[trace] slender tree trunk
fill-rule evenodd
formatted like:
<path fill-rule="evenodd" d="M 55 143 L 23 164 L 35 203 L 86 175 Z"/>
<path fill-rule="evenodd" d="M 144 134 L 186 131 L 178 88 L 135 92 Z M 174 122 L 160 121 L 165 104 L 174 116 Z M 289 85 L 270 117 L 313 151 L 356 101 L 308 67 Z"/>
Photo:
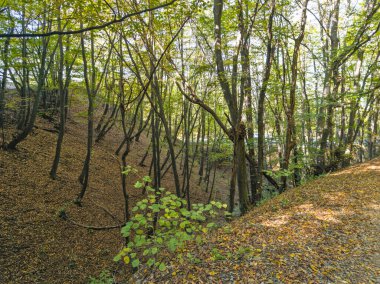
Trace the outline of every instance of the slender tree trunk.
<path fill-rule="evenodd" d="M 88 117 L 87 124 L 87 151 L 82 170 L 79 180 L 82 185 L 82 188 L 77 198 L 76 202 L 80 204 L 83 198 L 87 188 L 89 180 L 89 174 L 91 155 L 93 142 L 94 122 L 94 107 L 95 85 L 95 80 L 94 43 L 94 36 L 91 31 L 90 41 L 91 51 L 90 49 L 91 57 L 91 74 L 91 83 L 88 77 L 88 68 L 86 51 L 85 46 L 84 36 L 82 33 L 81 35 L 82 61 L 83 59 L 84 76 L 86 85 L 88 102 L 88 108 L 87 113 Z"/>
<path fill-rule="evenodd" d="M 4 124 L 5 101 L 5 95 L 7 80 L 7 76 L 9 68 L 9 59 L 8 61 L 9 52 L 10 38 L 6 38 L 4 45 L 3 54 L 3 58 L 2 60 L 4 65 L 3 70 L 2 79 L 0 89 L 0 127 L 2 130 L 2 145 L 0 145 L 0 147 L 4 146 L 5 145 Z M 8 31 L 13 34 L 13 27 Z"/>
<path fill-rule="evenodd" d="M 206 121 L 206 113 L 202 108 L 201 113 L 201 119 L 200 126 L 201 138 L 200 153 L 199 170 L 198 175 L 199 173 L 199 180 L 198 184 L 200 185 L 202 181 L 204 172 L 204 168 L 205 152 L 205 145 Z"/>
<path fill-rule="evenodd" d="M 378 98 L 377 101 L 377 106 L 375 112 L 373 124 L 373 152 L 372 156 L 375 157 L 377 157 L 378 153 L 378 147 L 379 149 L 378 141 L 380 141 L 379 136 L 379 130 L 380 106 L 379 108 L 380 102 L 380 98 Z"/>
<path fill-rule="evenodd" d="M 64 59 L 64 52 L 63 48 L 62 35 L 58 35 L 59 55 L 58 78 L 58 83 L 59 87 L 58 92 L 60 108 L 60 122 L 58 138 L 57 139 L 55 155 L 50 173 L 51 179 L 56 179 L 56 176 L 59 163 L 62 145 L 65 129 L 65 99 L 66 89 L 64 85 L 63 79 Z M 58 30 L 61 30 L 61 22 L 60 11 L 59 9 L 58 24 Z M 67 77 L 66 80 L 70 80 Z"/>
<path fill-rule="evenodd" d="M 297 144 L 296 137 L 295 115 L 296 97 L 296 87 L 298 72 L 298 63 L 300 47 L 304 37 L 304 33 L 306 24 L 306 20 L 307 14 L 306 14 L 308 2 L 310 0 L 304 0 L 301 22 L 300 34 L 295 40 L 291 68 L 291 83 L 289 97 L 289 103 L 287 107 L 286 114 L 287 122 L 286 137 L 284 157 L 283 170 L 288 170 L 289 168 L 291 152 L 295 149 Z M 282 178 L 282 190 L 286 190 L 287 186 L 287 177 L 285 174 Z M 292 153 L 295 155 L 298 153 Z"/>
<path fill-rule="evenodd" d="M 264 168 L 264 163 L 265 157 L 264 152 L 265 144 L 265 124 L 264 120 L 265 116 L 265 100 L 266 92 L 270 76 L 271 69 L 274 52 L 274 47 L 272 43 L 273 39 L 273 30 L 272 32 L 273 24 L 273 20 L 275 12 L 275 0 L 271 0 L 271 10 L 270 15 L 268 21 L 268 26 L 267 31 L 268 41 L 266 45 L 266 58 L 262 83 L 259 94 L 258 105 L 257 123 L 258 133 L 258 191 L 254 201 L 258 201 L 261 197 L 263 176 L 262 175 Z"/>
<path fill-rule="evenodd" d="M 320 143 L 320 154 L 318 159 L 318 163 L 324 172 L 325 171 L 328 155 L 327 156 L 328 147 L 330 150 L 330 159 L 332 155 L 333 141 L 334 113 L 336 102 L 336 94 L 338 90 L 340 82 L 339 71 L 339 66 L 337 63 L 336 58 L 338 50 L 338 42 L 339 44 L 338 34 L 339 12 L 340 0 L 336 0 L 334 4 L 331 21 L 331 28 L 330 32 L 331 48 L 329 57 L 332 61 L 325 71 L 325 77 L 326 99 L 328 104 L 327 109 L 326 126 L 323 131 Z M 333 80 L 333 87 L 332 92 L 330 89 L 330 80 Z M 331 143 L 329 148 L 328 145 L 328 140 Z"/>
<path fill-rule="evenodd" d="M 21 94 L 20 110 L 18 119 L 18 123 L 17 127 L 19 130 L 23 130 L 25 125 L 27 121 L 26 113 L 27 83 L 28 79 L 27 78 L 28 74 L 27 67 L 27 38 L 23 38 L 22 41 L 22 76 L 21 89 L 20 96 Z M 23 4 L 22 11 L 22 31 L 26 33 L 25 5 L 26 4 Z"/>

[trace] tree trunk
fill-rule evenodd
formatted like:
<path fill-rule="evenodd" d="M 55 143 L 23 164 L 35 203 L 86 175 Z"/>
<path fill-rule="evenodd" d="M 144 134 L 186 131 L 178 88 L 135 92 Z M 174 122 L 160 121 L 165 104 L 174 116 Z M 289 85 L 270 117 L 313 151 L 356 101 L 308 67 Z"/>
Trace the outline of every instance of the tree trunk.
<path fill-rule="evenodd" d="M 44 37 L 40 40 L 42 40 L 42 45 L 41 60 L 39 68 L 37 89 L 34 100 L 33 105 L 31 112 L 30 117 L 27 122 L 26 126 L 19 134 L 15 136 L 13 140 L 8 143 L 7 149 L 15 149 L 18 144 L 22 141 L 30 134 L 33 129 L 37 115 L 41 96 L 42 96 L 43 89 L 47 73 L 46 67 L 47 55 L 48 43 L 48 39 Z M 44 17 L 43 24 L 43 30 L 46 25 L 46 20 Z M 25 79 L 23 75 L 23 88 L 25 88 L 24 81 Z"/>
<path fill-rule="evenodd" d="M 232 129 L 232 136 L 237 139 L 233 139 L 234 147 L 234 164 L 239 163 L 236 167 L 236 173 L 233 165 L 233 168 L 231 180 L 230 201 L 231 210 L 233 210 L 234 183 L 235 173 L 238 180 L 239 199 L 241 213 L 244 214 L 248 209 L 249 200 L 248 196 L 247 177 L 245 158 L 245 146 L 244 142 L 245 132 L 245 127 L 241 120 L 241 112 L 238 108 L 236 86 L 237 55 L 234 56 L 234 63 L 232 79 L 232 88 L 231 90 L 226 75 L 223 60 L 221 38 L 221 20 L 223 9 L 223 0 L 214 0 L 214 6 L 213 10 L 214 14 L 215 38 L 215 47 L 214 51 L 216 63 L 218 79 L 226 102 L 228 106 L 231 117 Z M 243 153 L 244 153 L 243 160 L 240 159 Z M 243 142 L 239 140 L 243 138 Z M 241 94 L 242 98 L 245 95 Z"/>
<path fill-rule="evenodd" d="M 7 76 L 9 68 L 9 61 L 8 59 L 9 53 L 10 37 L 5 40 L 3 52 L 3 58 L 2 60 L 4 65 L 3 70 L 2 79 L 0 89 L 0 127 L 2 130 L 2 145 L 0 145 L 0 147 L 4 146 L 5 144 L 4 129 L 4 122 L 5 102 L 5 95 L 7 80 Z M 14 31 L 13 27 L 9 30 L 11 34 Z"/>
<path fill-rule="evenodd" d="M 262 184 L 263 178 L 262 173 L 264 170 L 264 164 L 265 156 L 264 152 L 265 144 L 265 124 L 264 120 L 265 116 L 265 100 L 266 92 L 270 76 L 271 69 L 272 65 L 272 61 L 274 53 L 274 47 L 272 43 L 273 39 L 273 34 L 272 30 L 273 24 L 273 20 L 275 12 L 275 0 L 271 0 L 271 10 L 270 15 L 268 21 L 268 26 L 267 31 L 268 41 L 266 47 L 266 58 L 262 83 L 259 94 L 258 103 L 257 125 L 258 129 L 258 174 L 258 190 L 257 195 L 254 200 L 258 201 L 261 197 L 262 189 Z"/>
<path fill-rule="evenodd" d="M 63 48 L 62 35 L 58 36 L 59 55 L 58 86 L 58 90 L 60 113 L 60 121 L 58 138 L 57 139 L 55 155 L 50 173 L 50 177 L 55 180 L 60 159 L 62 144 L 64 136 L 65 128 L 65 102 L 66 90 L 68 89 L 69 79 L 70 74 L 66 74 L 67 78 L 66 79 L 66 85 L 63 81 L 64 57 L 64 52 Z M 61 22 L 60 11 L 59 9 L 58 24 L 58 30 L 61 31 Z"/>
<path fill-rule="evenodd" d="M 95 79 L 94 44 L 94 37 L 91 31 L 90 42 L 91 48 L 90 52 L 91 60 L 91 83 L 88 77 L 88 68 L 86 52 L 84 39 L 84 35 L 81 33 L 81 44 L 83 64 L 84 71 L 84 75 L 86 86 L 88 102 L 88 108 L 87 113 L 88 117 L 87 124 L 87 151 L 82 170 L 79 180 L 82 185 L 82 188 L 77 198 L 76 202 L 80 204 L 83 198 L 87 188 L 89 180 L 89 172 L 91 156 L 93 142 L 94 122 L 93 123 L 94 115 L 94 101 L 93 101 L 95 94 Z"/>
<path fill-rule="evenodd" d="M 302 41 L 303 41 L 307 14 L 306 14 L 308 2 L 310 0 L 305 0 L 303 6 L 302 16 L 301 21 L 300 34 L 295 40 L 292 59 L 291 70 L 291 83 L 289 97 L 289 101 L 286 112 L 287 124 L 284 157 L 283 170 L 287 171 L 289 168 L 291 152 L 295 149 L 297 144 L 296 137 L 295 115 L 297 79 L 298 71 L 298 66 L 299 52 Z M 285 174 L 282 178 L 282 190 L 286 190 L 287 186 L 287 177 Z M 295 156 L 298 153 L 294 153 Z"/>

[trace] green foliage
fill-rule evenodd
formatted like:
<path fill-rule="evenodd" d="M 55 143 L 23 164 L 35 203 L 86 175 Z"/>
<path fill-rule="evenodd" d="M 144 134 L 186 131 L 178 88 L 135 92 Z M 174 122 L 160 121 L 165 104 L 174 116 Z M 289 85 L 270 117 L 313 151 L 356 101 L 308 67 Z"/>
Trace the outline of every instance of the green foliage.
<path fill-rule="evenodd" d="M 320 179 L 321 178 L 325 177 L 329 174 L 327 173 L 322 173 L 318 175 L 308 175 L 301 181 L 301 185 L 307 184 L 308 182 Z"/>
<path fill-rule="evenodd" d="M 91 284 L 110 284 L 114 283 L 113 278 L 110 272 L 106 270 L 105 270 L 100 273 L 98 278 L 92 277 L 90 277 L 89 282 Z"/>
<path fill-rule="evenodd" d="M 125 167 L 123 171 L 122 169 L 122 174 L 127 175 L 127 176 L 131 174 L 135 174 L 137 173 L 137 169 L 133 168 L 133 167 L 129 165 Z"/>
<path fill-rule="evenodd" d="M 296 163 L 292 163 L 289 165 L 289 169 L 282 169 L 275 171 L 265 170 L 266 174 L 267 174 L 273 178 L 277 179 L 283 177 L 289 177 L 294 174 L 295 170 L 297 169 L 301 169 L 305 166 L 301 163 L 295 164 Z"/>
<path fill-rule="evenodd" d="M 131 265 L 134 268 L 138 268 L 142 263 L 150 267 L 155 267 L 162 271 L 166 271 L 168 263 L 163 260 L 163 256 L 174 252 L 178 258 L 182 258 L 181 250 L 187 242 L 194 240 L 198 243 L 202 242 L 200 235 L 206 233 L 217 226 L 212 220 L 223 213 L 228 205 L 213 201 L 209 204 L 192 204 L 191 209 L 187 210 L 187 201 L 178 197 L 163 188 L 153 189 L 148 183 L 152 181 L 149 177 L 145 177 L 135 183 L 134 188 L 139 189 L 145 187 L 147 193 L 146 197 L 138 202 L 132 209 L 133 215 L 122 229 L 121 234 L 129 240 L 128 244 L 115 256 L 114 260 L 117 261 L 123 260 L 125 264 Z"/>
<path fill-rule="evenodd" d="M 283 208 L 287 208 L 289 204 L 290 201 L 287 199 L 285 198 L 281 200 L 280 203 L 281 207 Z"/>
<path fill-rule="evenodd" d="M 213 248 L 211 251 L 211 256 L 212 260 L 216 261 L 221 260 L 225 260 L 226 258 L 217 248 Z"/>
<path fill-rule="evenodd" d="M 210 161 L 219 164 L 223 164 L 221 163 L 227 164 L 231 162 L 231 157 L 233 157 L 233 146 L 232 142 L 225 140 L 221 140 L 216 146 L 214 150 L 210 152 Z"/>
<path fill-rule="evenodd" d="M 192 254 L 191 253 L 187 253 L 187 255 L 186 255 L 188 259 L 191 263 L 198 264 L 199 264 L 203 261 L 202 260 L 196 257 Z"/>
<path fill-rule="evenodd" d="M 64 218 L 65 215 L 66 217 L 66 209 L 65 207 L 61 207 L 57 210 L 56 215 L 57 217 Z"/>
<path fill-rule="evenodd" d="M 252 253 L 252 249 L 250 247 L 240 246 L 236 252 L 236 256 L 234 256 L 238 259 L 242 259 L 247 257 L 251 255 Z"/>

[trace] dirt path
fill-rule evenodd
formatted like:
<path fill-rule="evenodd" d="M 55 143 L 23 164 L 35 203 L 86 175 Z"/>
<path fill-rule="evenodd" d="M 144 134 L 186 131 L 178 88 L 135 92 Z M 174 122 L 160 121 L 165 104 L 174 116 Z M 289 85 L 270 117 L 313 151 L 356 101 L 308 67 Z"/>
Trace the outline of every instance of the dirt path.
<path fill-rule="evenodd" d="M 171 280 L 180 282 L 184 277 L 187 281 L 229 283 L 237 282 L 251 283 L 380 283 L 380 158 L 370 162 L 348 168 L 310 182 L 273 199 L 236 221 L 212 234 L 211 239 L 200 248 L 194 248 L 193 255 L 203 261 L 198 264 L 188 264 L 174 268 L 177 279 Z M 167 277 L 160 280 L 168 280 Z"/>

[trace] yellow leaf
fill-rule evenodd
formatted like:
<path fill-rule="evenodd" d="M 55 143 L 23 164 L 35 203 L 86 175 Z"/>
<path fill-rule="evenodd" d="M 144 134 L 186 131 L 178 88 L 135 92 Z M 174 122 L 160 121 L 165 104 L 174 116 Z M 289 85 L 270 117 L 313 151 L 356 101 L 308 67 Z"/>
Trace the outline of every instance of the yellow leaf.
<path fill-rule="evenodd" d="M 310 264 L 310 268 L 315 272 L 318 272 L 318 268 L 313 265 Z"/>
<path fill-rule="evenodd" d="M 296 254 L 292 253 L 291 252 L 290 257 L 294 258 L 296 256 L 294 255 Z"/>
<path fill-rule="evenodd" d="M 212 276 L 216 275 L 216 272 L 215 271 L 211 271 L 210 270 L 209 275 Z"/>
<path fill-rule="evenodd" d="M 123 260 L 124 260 L 125 264 L 127 264 L 131 261 L 130 260 L 129 256 L 125 256 Z"/>
<path fill-rule="evenodd" d="M 189 278 L 194 280 L 198 278 L 193 275 L 194 274 L 189 274 L 188 277 Z"/>

